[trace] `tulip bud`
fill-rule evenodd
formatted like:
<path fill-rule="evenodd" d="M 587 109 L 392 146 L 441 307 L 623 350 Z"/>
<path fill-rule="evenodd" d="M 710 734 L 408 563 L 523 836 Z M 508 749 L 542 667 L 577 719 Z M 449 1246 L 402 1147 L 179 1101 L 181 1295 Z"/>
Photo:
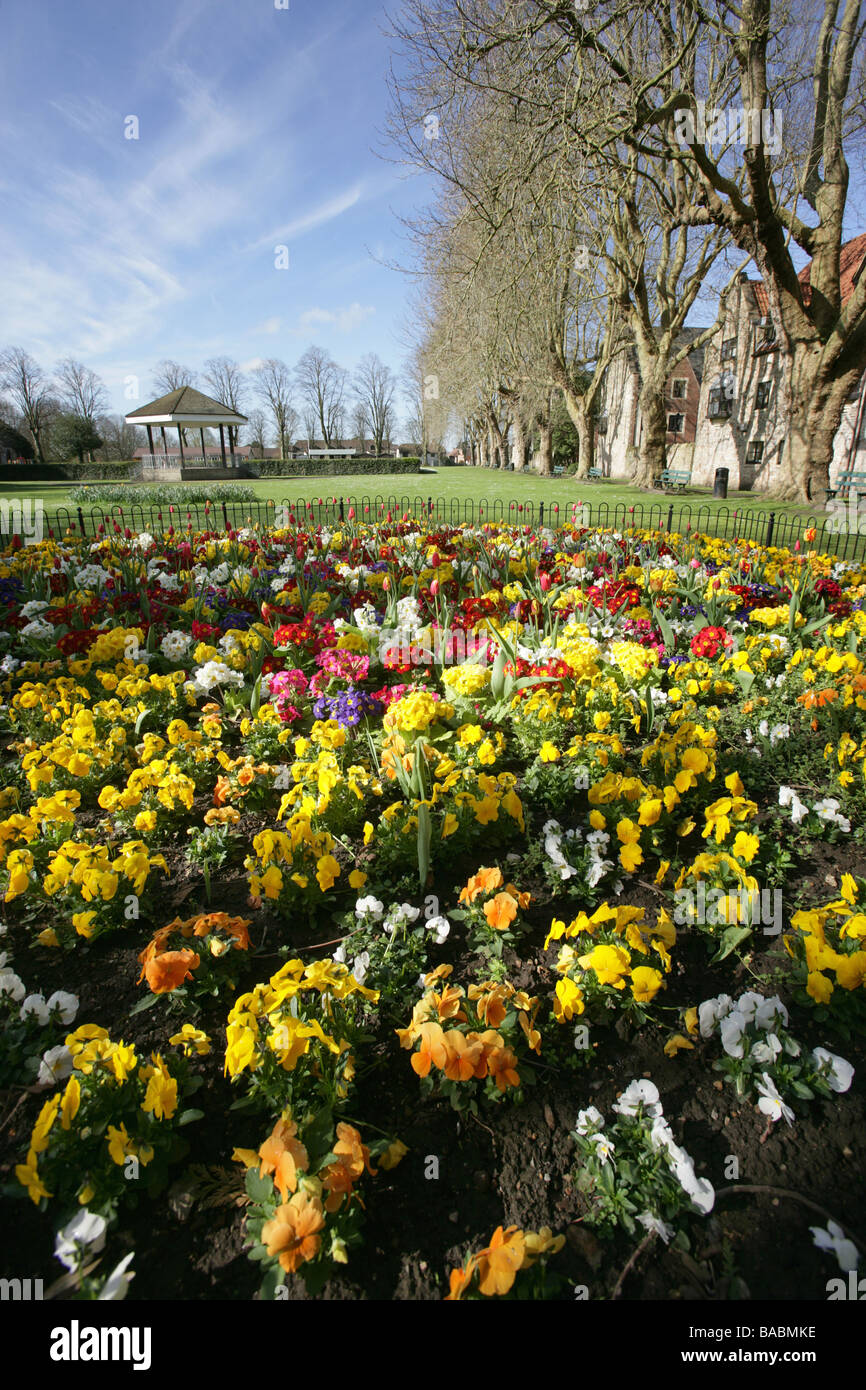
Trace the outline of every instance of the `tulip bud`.
<path fill-rule="evenodd" d="M 430 593 L 433 598 L 437 596 L 440 588 L 439 581 L 435 579 L 431 582 L 430 589 Z"/>
<path fill-rule="evenodd" d="M 542 592 L 547 593 L 551 587 L 551 579 L 549 574 L 542 574 L 539 581 L 540 587 Z"/>

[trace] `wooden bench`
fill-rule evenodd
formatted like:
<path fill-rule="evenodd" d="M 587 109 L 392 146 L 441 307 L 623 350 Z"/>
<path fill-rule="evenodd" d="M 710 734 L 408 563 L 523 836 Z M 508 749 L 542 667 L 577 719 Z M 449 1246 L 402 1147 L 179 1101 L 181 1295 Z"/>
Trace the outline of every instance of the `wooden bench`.
<path fill-rule="evenodd" d="M 565 474 L 565 470 L 564 466 L 560 465 L 554 465 L 552 472 L 553 476 L 561 476 Z"/>
<path fill-rule="evenodd" d="M 596 467 L 588 469 L 587 478 L 589 480 L 598 479 L 602 479 L 604 475 L 601 469 Z"/>
<path fill-rule="evenodd" d="M 691 482 L 691 471 L 666 468 L 661 473 L 654 481 L 654 486 L 660 486 L 666 489 L 685 489 Z"/>
<path fill-rule="evenodd" d="M 838 475 L 835 488 L 826 489 L 828 500 L 838 496 L 847 499 L 852 490 L 859 496 L 866 495 L 866 471 L 845 470 Z"/>

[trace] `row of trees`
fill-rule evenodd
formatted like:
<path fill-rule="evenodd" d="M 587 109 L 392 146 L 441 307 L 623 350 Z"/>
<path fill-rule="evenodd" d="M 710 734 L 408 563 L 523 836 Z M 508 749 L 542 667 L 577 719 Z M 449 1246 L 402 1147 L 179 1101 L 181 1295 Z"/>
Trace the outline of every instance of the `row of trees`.
<path fill-rule="evenodd" d="M 392 75 L 389 133 L 402 161 L 436 176 L 437 202 L 409 224 L 423 296 L 415 358 L 428 390 L 427 414 L 462 425 L 479 463 L 524 465 L 533 429 L 539 438 L 538 467 L 549 471 L 551 421 L 560 398 L 579 436 L 581 477 L 593 466 L 594 420 L 602 403 L 606 370 L 618 352 L 634 351 L 639 371 L 643 433 L 632 476 L 644 485 L 665 465 L 666 382 L 682 358 L 719 332 L 737 276 L 750 265 L 763 279 L 783 370 L 782 398 L 789 425 L 778 463 L 779 494 L 808 498 L 825 486 L 843 406 L 866 365 L 866 273 L 843 304 L 841 253 L 852 155 L 862 159 L 866 85 L 863 60 L 864 0 L 620 0 L 407 0 L 393 30 L 401 53 Z M 681 331 L 694 307 L 712 301 L 712 323 L 696 338 Z M 796 248 L 811 259 L 808 291 L 796 274 Z"/>
<path fill-rule="evenodd" d="M 321 439 L 328 448 L 351 432 L 355 438 L 370 439 L 378 456 L 396 429 L 397 377 L 376 354 L 366 354 L 353 374 L 337 364 L 324 349 L 312 346 L 291 367 L 275 357 L 262 362 L 248 374 L 228 356 L 209 359 L 199 373 L 168 359 L 158 364 L 153 373 L 153 392 L 159 397 L 189 384 L 249 417 L 244 433 L 254 452 L 262 451 L 273 441 L 279 446 L 281 458 L 288 458 L 302 425 L 307 439 Z M 108 393 L 100 377 L 81 362 L 65 358 L 50 375 L 25 349 L 10 346 L 0 354 L 0 446 L 44 462 L 74 457 L 128 458 L 144 440 L 144 432 L 126 424 L 123 416 L 107 415 Z M 240 428 L 230 428 L 232 446 L 240 442 Z"/>

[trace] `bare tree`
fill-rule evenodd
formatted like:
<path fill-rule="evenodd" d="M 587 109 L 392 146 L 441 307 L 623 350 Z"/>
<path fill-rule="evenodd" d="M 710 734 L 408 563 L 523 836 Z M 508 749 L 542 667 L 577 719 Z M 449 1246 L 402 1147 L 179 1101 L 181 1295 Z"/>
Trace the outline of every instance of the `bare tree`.
<path fill-rule="evenodd" d="M 45 464 L 51 418 L 56 414 L 57 401 L 52 394 L 52 383 L 32 356 L 20 347 L 10 347 L 0 354 L 0 389 L 6 392 L 34 444 L 38 461 Z"/>
<path fill-rule="evenodd" d="M 645 322 L 665 335 L 663 291 L 654 316 L 641 301 L 652 299 L 652 262 L 667 255 L 669 271 L 683 254 L 681 230 L 697 229 L 710 239 L 689 240 L 686 254 L 711 252 L 714 231 L 755 263 L 766 287 L 781 367 L 784 426 L 778 440 L 774 490 L 784 497 L 814 498 L 825 487 L 844 402 L 862 374 L 866 336 L 866 279 L 842 257 L 852 154 L 862 152 L 866 121 L 865 0 L 720 0 L 708 7 L 700 0 L 646 0 L 640 7 L 618 0 L 587 6 L 528 0 L 505 5 L 493 0 L 408 0 L 399 32 L 410 59 L 401 68 L 398 117 L 414 119 L 413 158 L 422 165 L 434 145 L 439 159 L 447 155 L 455 101 L 470 109 L 480 90 L 493 89 L 530 125 L 537 144 L 549 139 L 576 146 L 619 178 L 625 195 L 618 209 L 626 231 L 643 255 L 642 237 L 636 237 L 629 202 L 642 210 L 656 196 L 665 242 L 648 247 L 643 282 L 628 284 L 628 318 L 637 338 L 649 437 L 660 432 L 657 385 L 662 369 Z M 442 116 L 446 139 L 424 143 L 418 109 Z M 797 271 L 797 250 L 811 259 L 807 276 Z M 626 280 L 631 257 L 619 255 Z"/>
<path fill-rule="evenodd" d="M 102 447 L 96 450 L 96 454 L 105 461 L 132 459 L 137 448 L 147 441 L 143 430 L 127 423 L 123 415 L 102 415 L 96 421 L 96 428 L 103 441 Z"/>
<path fill-rule="evenodd" d="M 385 439 L 389 436 L 393 423 L 394 401 L 397 382 L 391 370 L 374 352 L 362 358 L 355 375 L 354 388 L 372 434 L 376 456 L 381 456 Z"/>
<path fill-rule="evenodd" d="M 196 382 L 196 374 L 189 368 L 168 359 L 163 359 L 154 369 L 153 375 L 154 389 L 163 394 L 168 394 L 185 386 L 194 386 Z"/>
<path fill-rule="evenodd" d="M 273 421 L 279 447 L 281 460 L 285 461 L 289 455 L 292 437 L 297 428 L 298 417 L 292 403 L 292 375 L 286 364 L 280 360 L 271 358 L 265 361 L 253 372 L 256 393 L 265 404 Z"/>
<path fill-rule="evenodd" d="M 202 377 L 205 384 L 217 400 L 226 405 L 236 413 L 242 414 L 246 387 L 246 379 L 237 362 L 224 356 L 205 361 Z M 240 426 L 230 424 L 228 428 L 232 452 L 237 444 Z"/>
<path fill-rule="evenodd" d="M 314 416 L 321 431 L 321 436 L 327 449 L 335 439 L 340 437 L 344 415 L 344 401 L 347 383 L 347 373 L 321 348 L 312 345 L 300 358 L 295 369 L 295 378 L 307 409 L 305 420 L 310 416 Z"/>
<path fill-rule="evenodd" d="M 99 415 L 105 413 L 109 402 L 108 393 L 100 377 L 82 363 L 67 357 L 57 366 L 55 378 L 64 406 L 73 414 L 93 424 Z"/>
<path fill-rule="evenodd" d="M 267 446 L 267 417 L 265 411 L 258 407 L 254 407 L 248 411 L 248 422 L 245 430 L 248 437 L 247 441 L 253 452 L 253 456 L 264 457 L 264 451 Z"/>

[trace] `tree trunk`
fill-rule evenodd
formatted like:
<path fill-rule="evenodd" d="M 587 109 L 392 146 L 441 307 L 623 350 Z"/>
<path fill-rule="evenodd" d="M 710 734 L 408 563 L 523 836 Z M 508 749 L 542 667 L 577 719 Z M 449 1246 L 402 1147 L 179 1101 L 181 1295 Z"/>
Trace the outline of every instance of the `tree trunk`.
<path fill-rule="evenodd" d="M 667 417 L 665 399 L 665 380 L 660 382 L 653 376 L 649 376 L 642 382 L 639 399 L 642 427 L 642 433 L 636 470 L 632 480 L 635 485 L 648 488 L 652 486 L 654 480 L 666 466 L 666 447 Z"/>
<path fill-rule="evenodd" d="M 487 457 L 486 448 L 487 442 L 483 431 L 479 436 L 477 447 L 478 447 L 478 466 L 482 468 L 487 467 Z"/>
<path fill-rule="evenodd" d="M 525 463 L 526 443 L 526 433 L 523 419 L 517 412 L 512 419 L 512 465 L 515 472 L 522 471 Z"/>
<path fill-rule="evenodd" d="M 785 500 L 824 503 L 829 486 L 835 439 L 839 429 L 846 400 L 861 378 L 860 367 L 854 367 L 829 381 L 822 370 L 820 344 L 794 342 L 789 370 L 784 374 L 780 396 L 780 412 L 787 425 L 782 441 L 772 488 L 773 495 Z"/>
<path fill-rule="evenodd" d="M 575 475 L 576 479 L 586 479 L 590 469 L 594 464 L 594 434 L 592 422 L 585 405 L 585 398 L 563 388 L 563 396 L 569 416 L 578 434 L 579 450 L 578 465 Z"/>
<path fill-rule="evenodd" d="M 552 427 L 549 419 L 539 424 L 540 439 L 537 458 L 538 473 L 542 476 L 550 476 L 552 472 Z"/>

